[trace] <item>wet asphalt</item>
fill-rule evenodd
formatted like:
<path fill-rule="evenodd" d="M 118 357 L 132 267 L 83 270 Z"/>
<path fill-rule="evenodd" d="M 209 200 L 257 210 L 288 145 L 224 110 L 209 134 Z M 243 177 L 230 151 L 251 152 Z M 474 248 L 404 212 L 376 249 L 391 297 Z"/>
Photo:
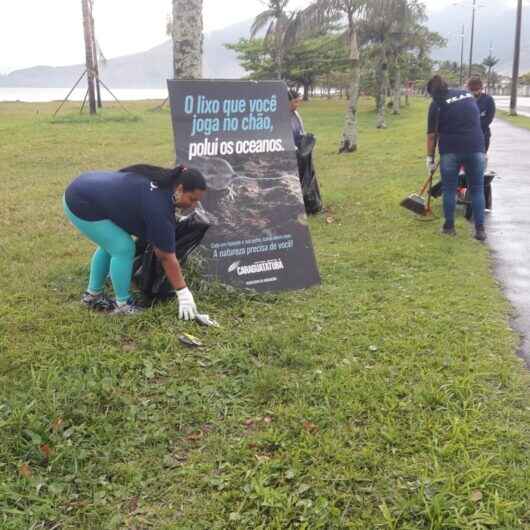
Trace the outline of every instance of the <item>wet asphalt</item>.
<path fill-rule="evenodd" d="M 496 120 L 492 127 L 492 144 L 489 155 L 489 169 L 496 171 L 498 176 L 493 183 L 493 208 L 487 219 L 488 242 L 494 259 L 496 276 L 502 284 L 506 295 L 515 310 L 512 326 L 521 334 L 522 340 L 519 352 L 530 369 L 530 131 L 515 127 L 502 120 Z"/>
<path fill-rule="evenodd" d="M 517 102 L 517 111 L 519 115 L 523 116 L 530 117 L 530 97 L 525 97 L 519 96 Z M 496 96 L 495 99 L 497 107 L 503 110 L 509 110 L 510 106 L 510 98 L 505 96 Z"/>

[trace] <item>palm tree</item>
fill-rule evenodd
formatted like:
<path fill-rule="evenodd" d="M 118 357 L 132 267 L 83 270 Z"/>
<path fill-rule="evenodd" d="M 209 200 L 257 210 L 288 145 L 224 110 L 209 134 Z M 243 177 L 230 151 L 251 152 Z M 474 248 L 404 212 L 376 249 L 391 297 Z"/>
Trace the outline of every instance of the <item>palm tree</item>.
<path fill-rule="evenodd" d="M 350 96 L 345 115 L 345 121 L 338 153 L 348 153 L 355 152 L 358 148 L 357 113 L 357 106 L 360 88 L 360 55 L 358 34 L 360 17 L 365 7 L 372 0 L 314 0 L 313 4 L 298 14 L 293 22 L 293 26 L 299 34 L 316 33 L 322 32 L 322 28 L 326 27 L 331 23 L 344 19 L 348 25 L 344 34 L 349 51 L 349 59 L 351 63 L 351 75 Z"/>
<path fill-rule="evenodd" d="M 385 117 L 385 110 L 386 96 L 388 89 L 388 74 L 389 64 L 391 61 L 394 71 L 394 90 L 399 94 L 401 90 L 401 76 L 399 66 L 399 58 L 405 50 L 414 47 L 414 36 L 418 30 L 417 23 L 425 18 L 425 7 L 417 0 L 370 0 L 367 4 L 362 25 L 363 34 L 367 42 L 371 42 L 377 56 L 376 64 L 377 100 L 377 128 L 386 128 Z M 394 112 L 399 113 L 399 98 L 394 96 Z"/>
<path fill-rule="evenodd" d="M 492 77 L 492 73 L 493 69 L 500 61 L 501 60 L 491 55 L 491 53 L 484 59 L 482 64 L 486 67 L 487 67 L 487 90 L 489 93 Z"/>
<path fill-rule="evenodd" d="M 203 23 L 202 14 L 203 0 L 172 0 L 173 14 L 172 35 L 173 41 L 174 79 L 197 79 L 202 77 L 203 30 Z"/>
<path fill-rule="evenodd" d="M 250 30 L 250 39 L 254 39 L 256 35 L 266 28 L 265 39 L 265 45 L 270 46 L 272 50 L 272 54 L 276 65 L 276 71 L 278 80 L 282 78 L 283 61 L 285 53 L 286 37 L 290 22 L 292 21 L 292 16 L 288 15 L 285 10 L 290 0 L 268 0 L 267 9 L 256 16 Z"/>

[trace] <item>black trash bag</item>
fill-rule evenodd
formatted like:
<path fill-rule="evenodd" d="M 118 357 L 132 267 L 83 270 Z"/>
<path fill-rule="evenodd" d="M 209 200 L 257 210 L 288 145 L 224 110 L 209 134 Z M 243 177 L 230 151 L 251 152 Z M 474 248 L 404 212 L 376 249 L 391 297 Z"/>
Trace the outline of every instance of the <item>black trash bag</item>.
<path fill-rule="evenodd" d="M 320 190 L 313 162 L 313 150 L 316 143 L 316 140 L 313 134 L 309 133 L 302 136 L 300 145 L 297 154 L 299 174 L 306 212 L 309 214 L 315 214 L 321 211 L 323 207 Z"/>
<path fill-rule="evenodd" d="M 440 180 L 440 181 L 433 185 L 430 190 L 430 194 L 433 198 L 437 198 L 441 197 L 443 193 L 442 180 Z M 459 176 L 458 186 L 460 187 L 464 187 L 466 186 L 466 182 L 465 175 L 461 174 Z"/>
<path fill-rule="evenodd" d="M 495 171 L 490 171 L 484 175 L 484 187 L 485 209 L 490 211 L 492 208 L 492 182 L 497 175 Z M 471 200 L 471 194 L 469 189 L 470 188 L 466 189 L 465 202 L 466 206 L 465 211 L 465 218 L 469 221 L 472 219 L 473 215 Z"/>
<path fill-rule="evenodd" d="M 442 196 L 442 182 L 440 179 L 440 181 L 433 185 L 430 190 L 430 195 L 434 198 L 438 198 Z"/>
<path fill-rule="evenodd" d="M 155 253 L 152 245 L 142 240 L 137 240 L 133 270 L 133 278 L 136 285 L 145 297 L 151 301 L 161 301 L 170 299 L 175 297 L 175 291 L 167 279 L 165 272 Z M 196 211 L 177 222 L 175 233 L 176 247 L 175 253 L 181 265 L 185 264 L 186 260 L 201 242 L 210 226 L 208 219 L 202 212 Z"/>
<path fill-rule="evenodd" d="M 485 207 L 488 211 L 492 209 L 492 182 L 496 175 L 495 171 L 490 171 L 484 174 L 484 185 Z M 461 174 L 459 177 L 459 187 L 464 187 L 466 190 L 464 199 L 460 202 L 466 206 L 465 213 L 466 219 L 470 220 L 472 217 L 472 212 L 471 199 L 469 189 L 467 189 L 467 184 L 465 174 Z M 437 198 L 441 197 L 443 193 L 442 188 L 442 181 L 440 181 L 431 188 L 430 193 L 432 197 Z"/>

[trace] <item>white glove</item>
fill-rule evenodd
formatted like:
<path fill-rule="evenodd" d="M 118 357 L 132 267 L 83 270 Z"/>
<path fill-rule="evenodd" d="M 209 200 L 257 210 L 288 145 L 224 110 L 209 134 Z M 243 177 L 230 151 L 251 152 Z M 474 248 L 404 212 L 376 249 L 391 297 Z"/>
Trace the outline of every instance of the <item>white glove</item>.
<path fill-rule="evenodd" d="M 194 320 L 197 313 L 197 309 L 194 300 L 193 296 L 190 290 L 187 287 L 177 291 L 177 295 L 179 304 L 179 319 L 184 320 Z"/>
<path fill-rule="evenodd" d="M 426 158 L 426 165 L 428 176 L 431 176 L 434 172 L 436 168 L 437 167 L 435 162 L 434 157 L 428 156 Z"/>

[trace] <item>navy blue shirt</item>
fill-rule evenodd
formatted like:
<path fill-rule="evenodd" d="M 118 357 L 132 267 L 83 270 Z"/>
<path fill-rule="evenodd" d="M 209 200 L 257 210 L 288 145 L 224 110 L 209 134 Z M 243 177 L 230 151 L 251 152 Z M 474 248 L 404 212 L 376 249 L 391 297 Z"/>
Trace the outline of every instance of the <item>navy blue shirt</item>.
<path fill-rule="evenodd" d="M 434 100 L 431 104 L 428 117 L 428 134 L 439 132 L 439 146 L 440 154 L 455 153 L 468 153 L 485 152 L 485 141 L 481 126 L 479 109 L 473 95 L 463 90 L 450 89 L 442 98 Z"/>
<path fill-rule="evenodd" d="M 485 135 L 491 135 L 490 126 L 495 116 L 496 111 L 496 107 L 495 102 L 492 96 L 485 94 L 481 94 L 479 98 L 476 99 L 476 102 L 479 108 L 480 115 L 481 127 Z"/>
<path fill-rule="evenodd" d="M 164 252 L 175 253 L 175 236 L 176 222 L 173 201 L 174 190 L 160 189 L 153 183 L 143 176 L 132 173 L 114 172 L 88 172 L 80 175 L 69 185 L 65 193 L 65 200 L 71 211 L 79 218 L 88 221 L 110 220 L 128 233 L 147 241 Z"/>

